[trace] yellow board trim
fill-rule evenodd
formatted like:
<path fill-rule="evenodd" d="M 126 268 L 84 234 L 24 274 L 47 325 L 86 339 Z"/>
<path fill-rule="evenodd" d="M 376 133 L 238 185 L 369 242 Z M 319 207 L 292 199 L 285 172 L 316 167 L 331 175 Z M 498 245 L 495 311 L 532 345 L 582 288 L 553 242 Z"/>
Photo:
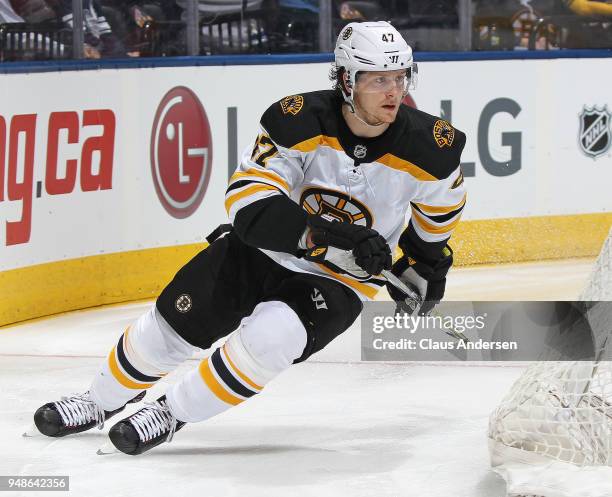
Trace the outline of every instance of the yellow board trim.
<path fill-rule="evenodd" d="M 37 265 L 0 272 L 0 326 L 74 310 L 140 300 L 155 299 L 179 269 L 207 245 L 191 244 L 172 247 L 164 247 L 110 254 L 104 254 Z M 498 219 L 490 220 L 461 221 L 456 228 L 450 242 L 454 250 L 455 266 L 524 262 L 529 261 L 589 257 L 598 255 L 612 224 L 612 212 L 607 213 Z"/>
<path fill-rule="evenodd" d="M 127 388 L 131 389 L 140 390 L 147 389 L 153 386 L 153 383 L 138 383 L 134 381 L 125 375 L 121 370 L 117 362 L 116 355 L 116 347 L 113 347 L 109 355 L 108 360 L 109 366 L 112 373 L 116 380 L 122 385 Z"/>
<path fill-rule="evenodd" d="M 178 270 L 206 246 L 202 243 L 165 247 L 91 256 L 36 265 L 0 272 L 0 326 L 64 312 L 104 305 L 156 298 Z"/>
<path fill-rule="evenodd" d="M 253 176 L 257 178 L 262 178 L 275 183 L 279 185 L 283 188 L 288 192 L 291 192 L 288 183 L 279 175 L 271 171 L 264 171 L 258 170 L 254 168 L 250 168 L 243 172 L 236 172 L 231 176 L 230 180 L 230 184 L 235 181 L 241 179 L 248 178 Z"/>
<path fill-rule="evenodd" d="M 208 358 L 201 361 L 199 368 L 199 372 L 203 380 L 210 390 L 221 400 L 226 403 L 233 405 L 237 405 L 243 402 L 243 399 L 237 397 L 229 393 L 218 381 L 211 372 Z"/>
<path fill-rule="evenodd" d="M 280 193 L 280 190 L 276 187 L 268 185 L 261 184 L 257 184 L 240 191 L 233 195 L 228 196 L 225 201 L 225 208 L 227 213 L 229 214 L 230 210 L 234 203 L 243 198 L 254 194 L 263 191 L 275 191 Z"/>
<path fill-rule="evenodd" d="M 461 221 L 455 229 L 449 243 L 454 251 L 454 261 L 457 266 L 481 264 L 513 263 L 530 261 L 590 257 L 597 256 L 612 226 L 612 212 L 604 213 L 557 216 L 544 216 L 487 220 Z"/>
<path fill-rule="evenodd" d="M 387 153 L 375 161 L 393 169 L 408 173 L 416 179 L 422 181 L 438 181 L 438 179 L 418 166 L 410 162 L 400 158 L 392 154 Z"/>

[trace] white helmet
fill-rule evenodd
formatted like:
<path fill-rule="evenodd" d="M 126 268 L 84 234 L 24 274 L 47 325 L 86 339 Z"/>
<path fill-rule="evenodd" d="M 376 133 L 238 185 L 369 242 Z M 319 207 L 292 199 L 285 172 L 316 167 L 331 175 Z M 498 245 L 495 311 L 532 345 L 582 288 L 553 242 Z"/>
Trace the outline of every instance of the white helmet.
<path fill-rule="evenodd" d="M 399 32 L 390 24 L 384 21 L 375 22 L 353 22 L 344 27 L 338 36 L 334 52 L 336 68 L 344 67 L 349 79 L 350 93 L 342 92 L 346 102 L 354 109 L 353 96 L 353 91 L 356 81 L 356 74 L 360 71 L 393 71 L 403 69 L 407 69 L 407 86 L 405 90 L 407 93 L 408 87 L 413 88 L 416 83 L 417 67 L 413 60 L 412 50 Z"/>

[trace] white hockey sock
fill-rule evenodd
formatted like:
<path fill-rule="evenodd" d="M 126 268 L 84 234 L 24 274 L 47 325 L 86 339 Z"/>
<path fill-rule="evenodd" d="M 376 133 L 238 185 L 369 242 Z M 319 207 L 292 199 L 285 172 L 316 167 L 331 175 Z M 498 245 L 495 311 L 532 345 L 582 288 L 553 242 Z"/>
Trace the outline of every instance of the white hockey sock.
<path fill-rule="evenodd" d="M 142 391 L 151 387 L 160 379 L 192 355 L 196 348 L 186 342 L 169 326 L 154 306 L 126 330 L 110 353 L 101 369 L 94 378 L 89 390 L 92 400 L 108 411 L 120 408 Z"/>
<path fill-rule="evenodd" d="M 168 403 L 173 414 L 181 421 L 192 422 L 202 421 L 220 413 L 260 392 L 267 382 L 289 367 L 296 358 L 300 357 L 307 342 L 306 330 L 295 312 L 285 302 L 261 302 L 249 317 L 244 319 L 239 329 L 233 333 L 224 345 L 214 351 L 210 357 L 202 361 L 198 367 L 190 372 L 167 392 Z"/>

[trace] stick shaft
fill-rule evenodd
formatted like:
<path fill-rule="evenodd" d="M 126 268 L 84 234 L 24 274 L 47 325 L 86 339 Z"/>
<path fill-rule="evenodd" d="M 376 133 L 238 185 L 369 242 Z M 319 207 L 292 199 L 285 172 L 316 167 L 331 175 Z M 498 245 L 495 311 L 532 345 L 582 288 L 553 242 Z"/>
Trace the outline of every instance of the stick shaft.
<path fill-rule="evenodd" d="M 389 283 L 405 294 L 412 300 L 420 303 L 422 299 L 416 292 L 411 289 L 403 282 L 389 270 L 382 270 L 381 275 L 385 277 Z"/>

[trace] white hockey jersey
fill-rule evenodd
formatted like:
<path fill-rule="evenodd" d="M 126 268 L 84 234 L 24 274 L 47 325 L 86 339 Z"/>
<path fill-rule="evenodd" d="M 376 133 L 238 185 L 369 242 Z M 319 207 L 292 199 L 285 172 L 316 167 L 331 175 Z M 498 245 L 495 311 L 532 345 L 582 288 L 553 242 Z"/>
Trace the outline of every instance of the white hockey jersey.
<path fill-rule="evenodd" d="M 274 195 L 285 195 L 311 214 L 325 214 L 340 221 L 362 224 L 381 233 L 394 251 L 403 232 L 409 230 L 421 253 L 429 248 L 441 251 L 459 220 L 467 197 L 459 164 L 461 152 L 465 144 L 465 135 L 445 121 L 402 104 L 395 122 L 380 136 L 373 138 L 356 137 L 348 128 L 341 111 L 343 99 L 335 90 L 324 90 L 286 97 L 270 106 L 261 119 L 261 129 L 254 145 L 244 152 L 239 166 L 230 180 L 225 202 L 227 212 L 232 223 L 239 210 L 250 204 Z M 293 271 L 311 273 L 335 279 L 352 288 L 362 300 L 373 299 L 385 280 L 378 278 L 360 279 L 334 272 L 325 266 L 288 253 L 262 250 L 277 263 Z M 402 246 L 403 251 L 411 251 L 410 247 Z M 407 214 L 410 222 L 406 229 Z"/>

